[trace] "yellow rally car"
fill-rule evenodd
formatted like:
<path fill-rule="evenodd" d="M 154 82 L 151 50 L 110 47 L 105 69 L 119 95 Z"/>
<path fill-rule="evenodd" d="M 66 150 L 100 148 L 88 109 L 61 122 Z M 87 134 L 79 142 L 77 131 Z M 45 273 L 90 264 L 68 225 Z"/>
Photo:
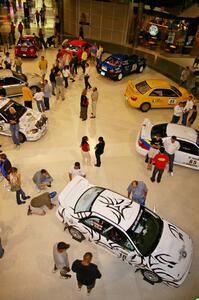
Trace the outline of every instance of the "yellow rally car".
<path fill-rule="evenodd" d="M 128 85 L 125 94 L 127 100 L 129 104 L 133 107 L 139 108 L 143 112 L 147 112 L 151 108 L 173 108 L 177 104 L 182 101 L 186 101 L 191 94 L 184 88 L 176 84 L 172 84 L 164 80 L 153 79 L 149 80 L 143 81 L 134 85 L 132 81 L 128 81 Z"/>

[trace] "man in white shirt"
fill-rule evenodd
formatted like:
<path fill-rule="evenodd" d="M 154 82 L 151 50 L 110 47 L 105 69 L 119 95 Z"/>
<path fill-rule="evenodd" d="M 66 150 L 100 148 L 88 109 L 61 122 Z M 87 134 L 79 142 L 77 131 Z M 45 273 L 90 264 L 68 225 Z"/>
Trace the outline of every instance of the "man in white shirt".
<path fill-rule="evenodd" d="M 82 170 L 79 162 L 75 162 L 74 166 L 73 166 L 69 172 L 69 177 L 70 181 L 76 176 L 78 175 L 81 176 L 85 178 L 86 176 L 85 172 Z"/>
<path fill-rule="evenodd" d="M 41 112 L 44 112 L 45 111 L 45 107 L 43 99 L 44 99 L 44 93 L 40 90 L 42 89 L 38 88 L 36 93 L 34 94 L 34 98 L 36 101 L 38 110 Z"/>
<path fill-rule="evenodd" d="M 60 243 L 56 243 L 53 247 L 53 252 L 54 264 L 53 273 L 54 273 L 58 270 L 60 270 L 61 279 L 62 278 L 66 279 L 71 278 L 71 275 L 66 273 L 70 272 L 69 262 L 68 257 L 68 255 L 66 251 L 70 246 L 70 245 L 63 242 L 58 242 Z"/>
<path fill-rule="evenodd" d="M 187 99 L 186 104 L 183 110 L 182 119 L 182 125 L 186 126 L 187 120 L 189 113 L 193 108 L 194 103 L 193 101 L 193 97 L 191 94 L 188 98 L 188 101 Z"/>
<path fill-rule="evenodd" d="M 182 117 L 183 109 L 185 107 L 185 103 L 184 102 L 180 102 L 179 104 L 174 107 L 174 113 L 172 117 L 171 123 L 178 123 L 178 120 L 179 122 L 181 115 Z"/>
<path fill-rule="evenodd" d="M 180 144 L 177 140 L 176 136 L 171 136 L 173 137 L 168 137 L 163 141 L 165 142 L 163 142 L 166 154 L 169 156 L 169 172 L 172 177 L 173 175 L 173 164 L 175 156 L 175 152 L 180 149 Z"/>

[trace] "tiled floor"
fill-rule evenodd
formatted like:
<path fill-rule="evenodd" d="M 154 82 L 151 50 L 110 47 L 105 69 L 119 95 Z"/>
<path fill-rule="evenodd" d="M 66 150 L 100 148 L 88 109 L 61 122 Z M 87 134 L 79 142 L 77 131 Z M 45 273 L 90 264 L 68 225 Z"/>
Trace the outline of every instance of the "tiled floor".
<path fill-rule="evenodd" d="M 2 230 L 2 240 L 5 250 L 5 256 L 0 261 L 0 300 L 60 300 L 65 299 L 78 300 L 87 298 L 85 290 L 78 292 L 74 273 L 71 280 L 61 280 L 57 274 L 52 274 L 52 248 L 54 243 L 62 240 L 71 244 L 68 254 L 71 263 L 75 258 L 80 258 L 85 251 L 91 251 L 94 255 L 93 261 L 97 264 L 102 273 L 102 279 L 97 281 L 96 288 L 90 296 L 91 300 L 131 300 L 149 300 L 161 298 L 161 300 L 191 300 L 199 296 L 198 278 L 199 274 L 199 222 L 198 213 L 199 209 L 198 198 L 199 191 L 198 180 L 198 172 L 175 165 L 175 177 L 170 177 L 165 173 L 161 184 L 152 184 L 149 179 L 150 175 L 146 168 L 143 158 L 135 150 L 135 141 L 137 133 L 144 118 L 149 118 L 155 123 L 168 122 L 171 118 L 172 110 L 152 110 L 145 114 L 128 106 L 124 97 L 124 93 L 128 80 L 136 82 L 149 78 L 166 78 L 147 67 L 143 74 L 135 74 L 128 77 L 119 82 L 113 82 L 100 76 L 93 67 L 91 71 L 91 84 L 98 87 L 100 95 L 96 119 L 88 119 L 85 123 L 79 120 L 79 108 L 80 96 L 83 86 L 82 70 L 78 69 L 78 75 L 75 82 L 70 84 L 66 92 L 66 98 L 64 102 L 51 97 L 51 110 L 46 114 L 49 118 L 49 125 L 47 134 L 39 141 L 21 145 L 20 149 L 16 150 L 9 138 L 0 136 L 0 143 L 12 162 L 19 170 L 22 176 L 23 187 L 26 192 L 32 196 L 37 194 L 32 183 L 32 177 L 35 171 L 42 168 L 47 168 L 54 178 L 52 190 L 60 192 L 68 181 L 68 170 L 77 159 L 81 162 L 80 143 L 82 135 L 89 135 L 94 164 L 94 149 L 98 136 L 102 135 L 106 142 L 106 148 L 102 160 L 102 167 L 98 169 L 93 166 L 85 167 L 88 180 L 92 183 L 110 188 L 125 195 L 127 186 L 132 179 L 136 179 L 145 181 L 149 189 L 146 205 L 152 209 L 156 206 L 156 212 L 164 218 L 177 225 L 191 235 L 194 245 L 193 262 L 190 274 L 182 286 L 177 289 L 161 284 L 153 286 L 142 280 L 141 273 L 134 273 L 132 267 L 126 264 L 103 249 L 85 241 L 80 244 L 72 239 L 68 232 L 63 232 L 63 225 L 58 220 L 54 211 L 48 211 L 46 217 L 27 216 L 27 204 L 23 206 L 17 206 L 14 193 L 9 192 L 3 187 L 4 182 L 0 183 L 0 226 Z M 23 72 L 38 72 L 38 59 L 32 60 L 24 59 Z M 42 52 L 48 59 L 50 68 L 55 59 L 56 52 L 53 48 Z M 199 118 L 194 126 L 199 129 Z"/>

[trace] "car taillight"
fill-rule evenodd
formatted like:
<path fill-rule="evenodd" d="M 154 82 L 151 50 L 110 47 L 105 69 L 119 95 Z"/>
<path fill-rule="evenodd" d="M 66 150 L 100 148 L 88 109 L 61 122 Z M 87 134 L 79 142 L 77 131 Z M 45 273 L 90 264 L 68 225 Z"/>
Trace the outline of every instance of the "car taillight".
<path fill-rule="evenodd" d="M 147 150 L 149 150 L 149 147 L 146 146 L 144 142 L 144 140 L 143 142 L 140 138 L 138 141 L 139 146 L 144 149 Z"/>
<path fill-rule="evenodd" d="M 135 96 L 131 96 L 131 100 L 136 101 L 137 99 L 137 97 Z"/>

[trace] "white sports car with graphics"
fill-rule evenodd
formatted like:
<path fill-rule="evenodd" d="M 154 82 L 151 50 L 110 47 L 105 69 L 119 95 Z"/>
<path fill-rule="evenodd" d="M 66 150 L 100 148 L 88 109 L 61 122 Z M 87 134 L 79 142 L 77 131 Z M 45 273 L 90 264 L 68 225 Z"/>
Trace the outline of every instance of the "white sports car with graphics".
<path fill-rule="evenodd" d="M 35 110 L 26 107 L 14 101 L 7 98 L 8 99 L 1 99 L 0 102 L 0 134 L 2 135 L 11 136 L 10 126 L 9 121 L 9 114 L 10 116 L 9 108 L 12 107 L 16 110 L 16 113 L 19 119 L 19 137 L 20 143 L 22 143 L 26 141 L 35 141 L 41 138 L 47 131 L 47 117 L 39 112 Z"/>
<path fill-rule="evenodd" d="M 180 144 L 180 148 L 175 154 L 175 158 L 174 163 L 180 165 L 194 169 L 199 171 L 199 132 L 192 128 L 186 126 L 170 123 L 165 123 L 153 125 L 149 119 L 145 119 L 138 134 L 136 142 L 136 148 L 137 152 L 145 156 L 147 154 L 150 147 L 150 142 L 153 137 L 159 132 L 163 141 L 167 137 L 176 136 L 178 141 Z"/>
<path fill-rule="evenodd" d="M 104 247 L 123 260 L 136 267 L 136 270 L 140 270 L 147 281 L 154 284 L 162 281 L 167 284 L 177 287 L 181 285 L 189 272 L 192 259 L 192 242 L 190 237 L 178 227 L 164 220 L 147 208 L 129 200 L 129 199 L 108 189 L 92 185 L 85 179 L 77 175 L 64 189 L 59 195 L 59 206 L 57 212 L 57 217 L 65 224 L 73 238 L 79 241 L 86 239 Z"/>

